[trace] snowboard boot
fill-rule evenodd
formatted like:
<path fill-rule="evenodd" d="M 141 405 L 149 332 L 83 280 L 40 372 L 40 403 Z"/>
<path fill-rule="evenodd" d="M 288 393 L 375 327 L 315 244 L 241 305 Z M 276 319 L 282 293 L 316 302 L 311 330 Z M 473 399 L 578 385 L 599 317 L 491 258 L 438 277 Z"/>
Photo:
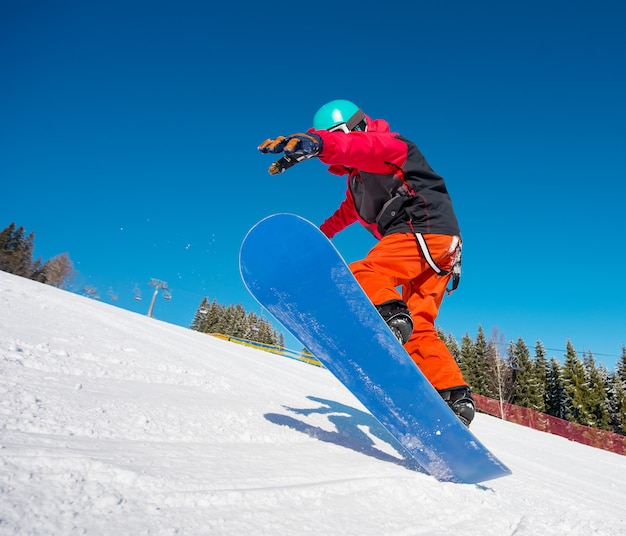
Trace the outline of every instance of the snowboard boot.
<path fill-rule="evenodd" d="M 401 300 L 390 300 L 376 306 L 377 310 L 390 328 L 396 337 L 403 345 L 407 342 L 411 335 L 413 330 L 413 322 L 408 308 L 405 302 Z"/>
<path fill-rule="evenodd" d="M 466 386 L 457 387 L 438 391 L 444 400 L 463 423 L 468 428 L 475 415 L 475 404 L 471 394 L 470 388 Z"/>

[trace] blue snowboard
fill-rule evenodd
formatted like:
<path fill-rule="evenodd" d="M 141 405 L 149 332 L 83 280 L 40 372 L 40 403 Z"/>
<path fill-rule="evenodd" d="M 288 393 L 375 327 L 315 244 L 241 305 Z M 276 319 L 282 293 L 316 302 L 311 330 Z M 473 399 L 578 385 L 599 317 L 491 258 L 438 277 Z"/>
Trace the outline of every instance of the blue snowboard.
<path fill-rule="evenodd" d="M 289 214 L 276 214 L 257 223 L 244 238 L 240 253 L 240 269 L 243 280 L 251 294 L 331 372 L 346 386 L 422 468 L 438 480 L 465 483 L 476 483 L 508 475 L 511 471 L 491 454 L 459 420 L 426 379 L 375 309 L 351 273 L 345 262 L 333 245 L 316 226 L 301 217 Z"/>

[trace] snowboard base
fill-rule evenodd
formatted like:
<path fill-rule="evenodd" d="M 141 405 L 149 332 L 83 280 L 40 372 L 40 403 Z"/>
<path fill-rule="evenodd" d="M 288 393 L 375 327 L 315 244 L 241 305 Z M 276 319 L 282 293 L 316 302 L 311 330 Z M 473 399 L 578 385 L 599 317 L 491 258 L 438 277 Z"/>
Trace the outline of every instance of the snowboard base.
<path fill-rule="evenodd" d="M 363 291 L 336 248 L 316 226 L 301 217 L 290 214 L 275 214 L 260 221 L 246 235 L 240 250 L 240 271 L 245 285 L 258 302 L 267 310 L 315 356 L 368 410 L 391 434 L 408 454 L 427 472 L 439 480 L 464 483 L 476 483 L 508 475 L 510 471 L 460 421 L 428 381 L 396 338 Z"/>

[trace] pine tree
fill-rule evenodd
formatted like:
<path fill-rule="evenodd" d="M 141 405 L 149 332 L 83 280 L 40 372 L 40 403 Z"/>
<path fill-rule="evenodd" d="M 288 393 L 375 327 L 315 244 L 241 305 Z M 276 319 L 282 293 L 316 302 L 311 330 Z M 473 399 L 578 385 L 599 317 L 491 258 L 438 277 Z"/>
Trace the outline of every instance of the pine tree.
<path fill-rule="evenodd" d="M 474 344 L 468 332 L 466 332 L 461 340 L 459 366 L 463 376 L 466 381 L 470 386 L 474 385 L 471 376 L 471 366 Z"/>
<path fill-rule="evenodd" d="M 41 258 L 37 258 L 37 259 L 31 262 L 30 270 L 30 274 L 27 278 L 43 283 L 48 283 L 46 273 L 47 262 L 45 263 L 42 262 Z"/>
<path fill-rule="evenodd" d="M 537 411 L 546 412 L 546 396 L 548 380 L 549 363 L 546 357 L 546 352 L 540 340 L 537 340 L 535 347 L 535 351 L 533 363 L 533 373 L 537 386 L 538 393 L 537 406 Z"/>
<path fill-rule="evenodd" d="M 566 401 L 565 405 L 567 420 L 580 424 L 587 425 L 591 416 L 587 413 L 589 395 L 589 391 L 584 367 L 569 339 L 566 346 L 566 351 L 563 369 L 563 376 L 565 388 Z"/>
<path fill-rule="evenodd" d="M 626 346 L 622 346 L 622 353 L 617 365 L 615 372 L 612 374 L 610 383 L 611 387 L 611 396 L 609 396 L 611 420 L 611 425 L 614 432 L 626 435 Z"/>
<path fill-rule="evenodd" d="M 626 346 L 622 345 L 622 353 L 617 365 L 616 373 L 624 384 L 626 387 Z"/>
<path fill-rule="evenodd" d="M 530 353 L 523 339 L 519 338 L 516 344 L 512 346 L 512 354 L 511 359 L 512 365 L 515 371 L 515 393 L 512 402 L 517 405 L 537 410 L 543 407 L 542 389 L 540 389 L 534 365 L 530 357 Z"/>
<path fill-rule="evenodd" d="M 442 330 L 438 330 L 439 337 L 444 343 L 456 362 L 460 365 L 462 359 L 461 350 L 455 337 L 450 333 L 446 335 Z"/>
<path fill-rule="evenodd" d="M 34 231 L 25 237 L 25 231 L 23 226 L 16 228 L 15 223 L 11 223 L 7 228 L 0 232 L 0 270 L 24 277 L 31 278 L 35 270 L 39 266 L 33 266 L 32 255 L 34 248 Z"/>
<path fill-rule="evenodd" d="M 270 323 L 264 319 L 260 319 L 259 326 L 258 341 L 267 344 L 275 345 L 277 341 L 275 332 L 272 328 Z"/>
<path fill-rule="evenodd" d="M 619 434 L 626 435 L 626 384 L 620 376 L 618 371 L 614 371 L 609 377 L 607 394 L 607 398 L 610 418 L 609 422 L 611 431 Z"/>
<path fill-rule="evenodd" d="M 248 332 L 246 338 L 252 341 L 258 341 L 259 323 L 259 319 L 255 311 L 248 314 L 247 322 L 248 320 Z"/>
<path fill-rule="evenodd" d="M 595 359 L 590 351 L 583 356 L 583 363 L 588 393 L 585 410 L 587 418 L 587 425 L 604 430 L 609 429 L 609 425 L 610 419 L 607 396 L 607 389 L 608 373 L 605 368 L 596 366 Z"/>
<path fill-rule="evenodd" d="M 17 257 L 16 249 L 17 245 L 16 240 L 16 226 L 13 221 L 11 224 L 0 232 L 0 270 L 10 273 L 15 273 L 16 267 L 19 263 Z"/>
<path fill-rule="evenodd" d="M 485 384 L 484 365 L 484 360 L 478 358 L 476 351 L 476 345 L 467 332 L 463 337 L 461 343 L 461 361 L 460 365 L 461 371 L 465 380 L 473 391 L 478 394 L 484 394 L 486 390 Z"/>
<path fill-rule="evenodd" d="M 546 413 L 557 418 L 566 419 L 567 415 L 566 405 L 567 399 L 565 389 L 565 382 L 563 376 L 562 368 L 558 360 L 553 356 L 546 374 L 545 409 Z"/>
<path fill-rule="evenodd" d="M 249 325 L 247 319 L 247 315 L 245 310 L 241 304 L 238 304 L 232 307 L 232 315 L 230 331 L 230 335 L 240 338 L 245 338 L 249 331 Z"/>
<path fill-rule="evenodd" d="M 234 315 L 234 307 L 232 304 L 222 308 L 222 310 L 216 326 L 216 331 L 223 334 L 232 335 L 232 330 Z"/>
<path fill-rule="evenodd" d="M 208 298 L 204 297 L 201 302 L 196 311 L 193 319 L 190 326 L 190 329 L 198 331 L 202 331 L 202 325 L 209 310 L 209 305 Z"/>
<path fill-rule="evenodd" d="M 218 333 L 218 323 L 223 310 L 223 306 L 219 305 L 214 298 L 206 314 L 204 319 L 201 323 L 201 327 L 200 331 L 204 333 Z"/>
<path fill-rule="evenodd" d="M 439 339 L 445 343 L 447 342 L 447 337 L 444 330 L 440 327 L 437 326 L 436 329 Z"/>
<path fill-rule="evenodd" d="M 617 422 L 617 426 L 615 430 L 622 435 L 626 435 L 626 387 L 622 383 L 621 386 L 616 388 L 617 396 L 617 413 L 618 413 L 616 421 Z"/>

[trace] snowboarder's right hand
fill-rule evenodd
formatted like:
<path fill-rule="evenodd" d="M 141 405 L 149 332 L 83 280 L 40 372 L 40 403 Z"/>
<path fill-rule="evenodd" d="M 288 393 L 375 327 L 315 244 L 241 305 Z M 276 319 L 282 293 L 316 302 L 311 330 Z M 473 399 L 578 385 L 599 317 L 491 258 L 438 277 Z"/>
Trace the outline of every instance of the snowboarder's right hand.
<path fill-rule="evenodd" d="M 310 158 L 318 155 L 322 148 L 323 144 L 320 136 L 313 133 L 297 133 L 287 136 L 280 136 L 276 138 L 266 140 L 257 148 L 263 153 L 277 153 L 284 152 L 284 155 Z"/>
<path fill-rule="evenodd" d="M 323 144 L 320 136 L 313 133 L 299 133 L 288 136 L 282 136 L 272 139 L 268 139 L 258 146 L 258 150 L 263 153 L 272 153 L 274 154 L 284 152 L 284 156 L 270 166 L 268 170 L 271 175 L 275 175 L 283 172 L 297 163 L 318 155 L 322 148 Z"/>

